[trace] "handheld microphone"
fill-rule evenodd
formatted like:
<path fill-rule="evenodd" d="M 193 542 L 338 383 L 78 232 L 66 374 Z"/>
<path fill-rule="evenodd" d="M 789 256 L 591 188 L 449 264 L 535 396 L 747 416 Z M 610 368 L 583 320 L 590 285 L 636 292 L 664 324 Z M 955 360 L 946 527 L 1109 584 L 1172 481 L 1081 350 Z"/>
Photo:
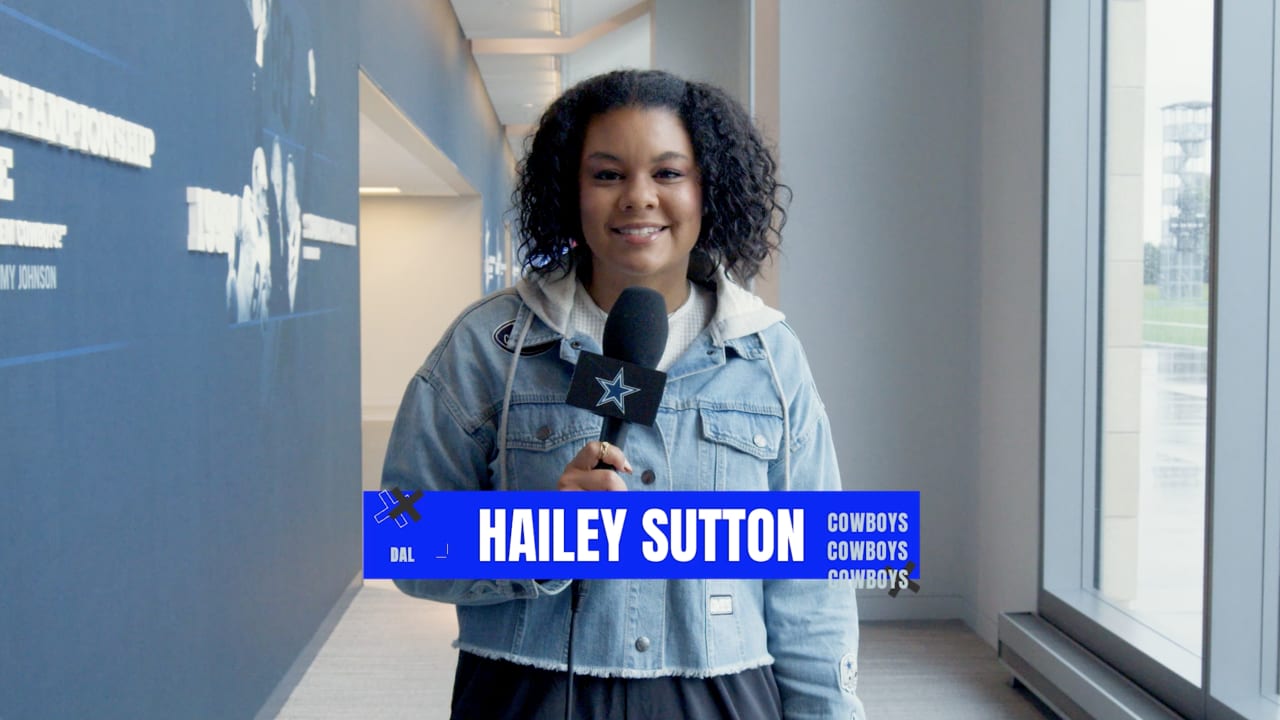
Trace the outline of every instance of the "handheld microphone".
<path fill-rule="evenodd" d="M 649 288 L 629 287 L 620 294 L 607 317 L 602 340 L 603 355 L 581 352 L 566 402 L 605 417 L 599 439 L 622 448 L 631 424 L 653 425 L 665 386 L 666 374 L 654 370 L 665 350 L 668 333 L 666 302 L 661 294 Z M 595 469 L 606 469 L 612 467 L 601 461 Z"/>
<path fill-rule="evenodd" d="M 655 370 L 665 350 L 668 333 L 666 306 L 663 296 L 651 288 L 629 287 L 622 292 L 608 313 L 602 339 L 603 356 L 588 352 L 580 353 L 566 402 L 604 416 L 599 440 L 622 447 L 631 423 L 653 425 L 665 386 L 666 374 Z M 571 720 L 574 714 L 574 629 L 585 582 L 580 580 L 572 584 L 568 643 L 565 718 Z M 599 461 L 594 469 L 612 469 L 607 463 Z"/>

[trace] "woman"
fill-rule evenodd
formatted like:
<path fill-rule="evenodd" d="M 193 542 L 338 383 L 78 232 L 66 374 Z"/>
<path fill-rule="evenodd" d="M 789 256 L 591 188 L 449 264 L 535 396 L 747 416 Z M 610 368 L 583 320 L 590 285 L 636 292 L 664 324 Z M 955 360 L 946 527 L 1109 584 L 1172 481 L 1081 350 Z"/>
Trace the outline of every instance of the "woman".
<path fill-rule="evenodd" d="M 391 439 L 382 483 L 404 490 L 546 489 L 635 491 L 840 489 L 840 479 L 825 414 L 798 341 L 777 312 L 742 288 L 775 246 L 783 213 L 773 160 L 744 110 L 720 90 L 655 71 L 618 71 L 583 81 L 553 103 L 539 123 L 515 191 L 527 270 L 516 288 L 487 297 L 461 314 L 409 385 Z M 592 581 L 583 595 L 574 637 L 576 717 L 733 718 L 863 718 L 856 687 L 857 618 L 853 588 L 821 581 Z M 454 717 L 562 717 L 570 610 L 569 581 L 396 581 L 408 594 L 458 604 L 460 660 L 454 690 Z M 625 450 L 596 442 L 601 419 L 563 402 L 580 351 L 599 352 L 606 314 L 623 289 L 635 285 L 656 289 L 666 301 L 671 333 L 659 368 L 669 376 L 655 427 L 632 427 Z M 616 470 L 594 470 L 600 459 Z"/>

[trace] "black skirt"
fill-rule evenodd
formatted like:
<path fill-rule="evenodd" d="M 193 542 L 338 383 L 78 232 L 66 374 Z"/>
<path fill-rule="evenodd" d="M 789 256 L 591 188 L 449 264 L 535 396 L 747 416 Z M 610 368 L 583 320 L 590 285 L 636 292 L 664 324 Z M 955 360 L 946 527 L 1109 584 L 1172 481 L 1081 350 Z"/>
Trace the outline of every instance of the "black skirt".
<path fill-rule="evenodd" d="M 733 674 L 704 678 L 670 677 L 636 679 L 606 678 L 574 674 L 575 720 L 640 720 L 645 719 L 682 720 L 781 720 L 781 703 L 778 689 L 770 665 Z M 551 671 L 460 652 L 453 693 L 451 720 L 563 720 L 565 713 L 566 680 L 564 672 Z"/>

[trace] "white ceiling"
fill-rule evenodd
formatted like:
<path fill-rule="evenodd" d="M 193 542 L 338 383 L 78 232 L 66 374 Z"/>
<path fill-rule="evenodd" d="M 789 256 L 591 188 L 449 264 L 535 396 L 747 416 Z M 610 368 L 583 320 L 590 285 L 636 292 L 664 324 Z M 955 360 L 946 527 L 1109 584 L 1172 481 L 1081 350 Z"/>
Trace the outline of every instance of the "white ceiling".
<path fill-rule="evenodd" d="M 522 155 L 521 141 L 545 109 L 565 88 L 586 77 L 610 69 L 625 67 L 650 68 L 649 16 L 652 8 L 652 0 L 451 0 L 465 36 L 471 41 L 472 51 L 493 104 L 517 159 Z"/>
<path fill-rule="evenodd" d="M 567 87 L 594 74 L 621 67 L 650 68 L 650 17 L 653 0 L 451 0 L 514 156 L 523 157 L 523 141 L 548 104 Z M 361 73 L 360 94 L 360 186 L 399 187 L 404 195 L 449 196 L 475 194 L 452 163 Z"/>
<path fill-rule="evenodd" d="M 637 0 L 452 0 L 452 4 L 468 39 L 491 38 L 534 38 L 571 37 L 580 34 L 641 3 Z"/>

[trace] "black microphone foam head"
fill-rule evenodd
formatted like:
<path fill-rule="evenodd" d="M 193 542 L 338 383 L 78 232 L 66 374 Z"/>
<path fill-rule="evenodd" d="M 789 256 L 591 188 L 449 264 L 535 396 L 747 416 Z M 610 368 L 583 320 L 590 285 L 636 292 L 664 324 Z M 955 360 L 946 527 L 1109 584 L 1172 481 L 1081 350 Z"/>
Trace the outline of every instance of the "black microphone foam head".
<path fill-rule="evenodd" d="M 668 334 L 668 324 L 665 299 L 658 291 L 649 288 L 634 286 L 625 289 L 614 303 L 607 317 L 602 340 L 603 355 L 647 368 L 656 368 L 665 350 Z"/>

